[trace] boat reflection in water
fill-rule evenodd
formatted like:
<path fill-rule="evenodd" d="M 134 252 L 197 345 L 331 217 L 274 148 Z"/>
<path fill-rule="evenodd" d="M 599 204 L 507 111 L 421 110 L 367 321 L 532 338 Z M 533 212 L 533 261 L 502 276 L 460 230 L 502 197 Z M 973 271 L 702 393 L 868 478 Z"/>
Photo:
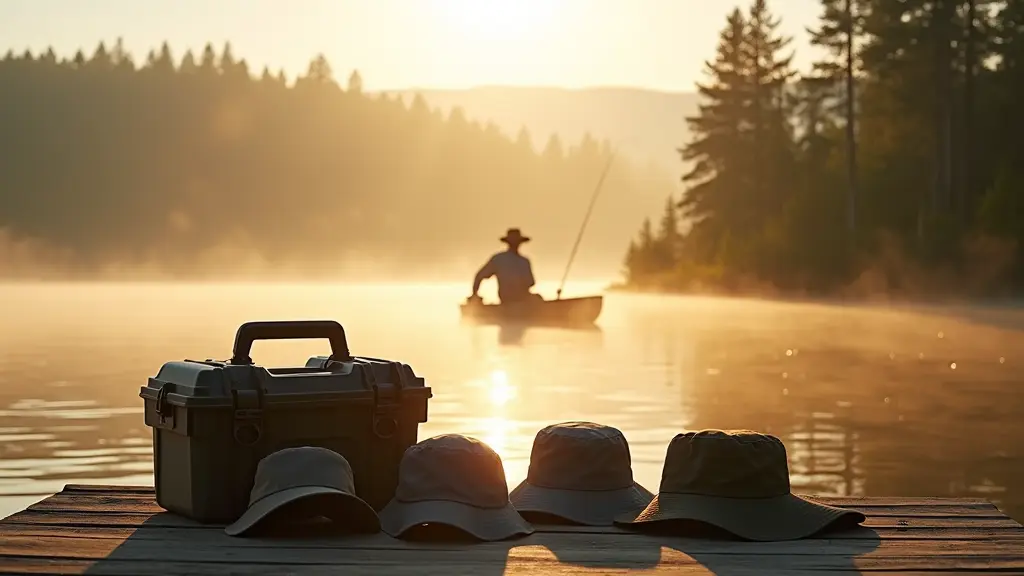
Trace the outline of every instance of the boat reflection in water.
<path fill-rule="evenodd" d="M 486 304 L 479 298 L 470 299 L 461 305 L 461 314 L 463 321 L 476 324 L 495 325 L 499 326 L 499 343 L 506 345 L 516 345 L 521 343 L 527 330 L 532 327 L 558 328 L 601 332 L 595 322 L 602 310 L 604 296 L 596 296 L 549 300 L 545 300 L 538 295 L 535 299 L 520 302 L 501 304 Z"/>
<path fill-rule="evenodd" d="M 500 345 L 507 346 L 517 346 L 523 343 L 526 334 L 531 328 L 536 329 L 558 330 L 580 332 L 588 332 L 600 335 L 603 333 L 601 327 L 595 324 L 583 325 L 553 326 L 533 326 L 519 322 L 509 322 L 507 323 L 498 324 L 498 341 Z"/>
<path fill-rule="evenodd" d="M 541 296 L 520 302 L 500 304 L 486 304 L 479 298 L 470 299 L 461 305 L 462 318 L 476 323 L 501 325 L 515 323 L 531 326 L 566 327 L 580 327 L 593 326 L 601 312 L 603 304 L 603 296 L 595 296 L 549 300 L 544 300 Z"/>

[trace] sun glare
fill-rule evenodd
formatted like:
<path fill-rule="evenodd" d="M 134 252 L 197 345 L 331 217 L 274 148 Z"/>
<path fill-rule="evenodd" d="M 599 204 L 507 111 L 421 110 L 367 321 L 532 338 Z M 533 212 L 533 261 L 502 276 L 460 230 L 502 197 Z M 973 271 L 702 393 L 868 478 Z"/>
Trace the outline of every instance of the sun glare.
<path fill-rule="evenodd" d="M 499 406 L 503 406 L 516 395 L 514 387 L 509 384 L 507 372 L 500 370 L 496 370 L 491 373 L 489 388 L 489 394 L 492 404 Z"/>
<path fill-rule="evenodd" d="M 437 18 L 446 25 L 450 32 L 464 40 L 480 43 L 515 41 L 525 43 L 543 33 L 547 27 L 551 25 L 558 9 L 558 2 L 549 0 L 437 0 L 434 5 Z"/>

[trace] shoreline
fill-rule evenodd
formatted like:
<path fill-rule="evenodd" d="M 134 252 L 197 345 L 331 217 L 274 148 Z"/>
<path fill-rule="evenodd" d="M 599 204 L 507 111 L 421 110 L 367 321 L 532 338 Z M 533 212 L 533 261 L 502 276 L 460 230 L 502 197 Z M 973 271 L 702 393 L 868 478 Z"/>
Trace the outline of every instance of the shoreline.
<path fill-rule="evenodd" d="M 942 295 L 922 295 L 884 294 L 860 296 L 853 295 L 812 296 L 781 292 L 772 293 L 751 291 L 747 292 L 739 291 L 693 290 L 662 288 L 646 288 L 630 286 L 620 283 L 608 284 L 603 290 L 608 293 L 624 294 L 689 297 L 702 297 L 744 300 L 758 300 L 783 303 L 828 305 L 835 306 L 889 306 L 906 307 L 929 306 L 965 306 L 1004 309 L 1019 309 L 1024 313 L 1024 294 L 1018 294 L 1002 297 L 970 297 L 953 293 Z"/>

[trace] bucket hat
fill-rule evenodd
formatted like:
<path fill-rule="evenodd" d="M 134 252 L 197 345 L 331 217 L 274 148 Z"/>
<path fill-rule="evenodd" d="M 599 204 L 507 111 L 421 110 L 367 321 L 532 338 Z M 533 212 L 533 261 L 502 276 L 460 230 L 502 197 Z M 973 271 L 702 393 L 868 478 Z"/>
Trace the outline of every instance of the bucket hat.
<path fill-rule="evenodd" d="M 865 516 L 859 512 L 821 504 L 791 493 L 787 457 L 783 443 L 774 436 L 748 431 L 703 430 L 676 435 L 668 446 L 659 493 L 638 516 L 619 518 L 616 522 L 638 526 L 672 520 L 689 520 L 707 523 L 745 539 L 759 541 L 793 540 L 807 537 L 819 532 L 841 519 L 854 523 L 864 522 Z"/>
<path fill-rule="evenodd" d="M 499 456 L 486 444 L 476 439 L 456 434 L 446 434 L 427 439 L 408 448 L 404 454 L 399 466 L 399 481 L 395 496 L 380 513 L 383 530 L 391 536 L 400 537 L 411 528 L 426 524 L 442 524 L 457 528 L 481 540 L 494 541 L 532 533 L 533 529 L 509 502 L 505 473 Z"/>
<path fill-rule="evenodd" d="M 611 525 L 617 516 L 630 512 L 637 513 L 651 502 L 653 494 L 633 480 L 629 447 L 623 434 L 617 428 L 589 422 L 566 422 L 545 427 L 537 433 L 533 444 L 527 478 L 511 492 L 510 501 L 525 518 L 535 522 L 541 521 L 535 513 L 541 513 L 584 525 Z"/>
<path fill-rule="evenodd" d="M 225 528 L 226 533 L 233 536 L 243 535 L 272 518 L 290 521 L 308 520 L 317 517 L 324 517 L 357 533 L 377 533 L 381 528 L 375 510 L 355 495 L 352 469 L 346 459 L 334 451 L 319 447 L 295 447 L 280 450 L 265 457 L 258 463 L 248 509 L 237 521 Z"/>
<path fill-rule="evenodd" d="M 508 244 L 520 244 L 531 241 L 531 237 L 523 236 L 519 228 L 509 228 L 504 236 L 499 240 Z"/>

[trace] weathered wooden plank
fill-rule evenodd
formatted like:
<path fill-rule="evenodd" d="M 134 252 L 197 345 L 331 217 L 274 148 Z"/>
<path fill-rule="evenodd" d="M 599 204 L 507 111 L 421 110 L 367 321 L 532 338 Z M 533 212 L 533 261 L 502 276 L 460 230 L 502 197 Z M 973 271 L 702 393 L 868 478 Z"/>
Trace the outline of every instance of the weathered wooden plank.
<path fill-rule="evenodd" d="M 115 495 L 79 493 L 60 493 L 29 506 L 27 510 L 44 511 L 70 511 L 99 514 L 120 513 L 156 513 L 164 511 L 154 500 L 144 497 L 126 497 Z M 878 506 L 872 507 L 852 506 L 848 508 L 859 510 L 869 516 L 962 517 L 1005 518 L 1006 516 L 991 504 L 961 504 L 940 506 L 929 505 L 911 506 Z"/>
<path fill-rule="evenodd" d="M 155 486 L 127 485 L 80 484 L 66 484 L 63 490 L 65 492 L 99 492 L 122 493 L 139 493 L 153 495 L 155 494 Z"/>
<path fill-rule="evenodd" d="M 206 526 L 168 527 L 149 525 L 123 527 L 97 521 L 92 525 L 81 525 L 6 522 L 0 524 L 0 538 L 8 536 L 120 539 L 126 538 L 158 540 L 166 542 L 187 542 L 196 540 L 209 541 L 227 537 L 220 528 Z M 851 530 L 826 534 L 819 538 L 812 538 L 807 540 L 875 540 L 879 539 L 918 540 L 922 539 L 937 540 L 1021 540 L 1021 545 L 1024 549 L 1024 531 L 1015 526 L 997 527 L 935 527 L 931 528 L 877 527 L 861 530 Z M 606 537 L 635 537 L 627 532 L 602 532 L 586 527 L 564 526 L 539 526 L 538 533 L 588 534 Z M 231 538 L 232 542 L 251 541 Z"/>
<path fill-rule="evenodd" d="M 133 558 L 112 558 L 97 560 L 79 558 L 35 559 L 41 563 L 90 565 L 87 574 L 126 573 L 139 575 L 251 573 L 275 574 L 304 573 L 311 568 L 333 568 L 333 573 L 418 574 L 438 575 L 461 574 L 487 575 L 492 574 L 575 574 L 639 570 L 661 574 L 781 574 L 801 571 L 862 573 L 889 570 L 904 574 L 908 571 L 983 571 L 1018 572 L 1024 569 L 1024 565 L 1017 558 L 995 557 L 988 558 L 970 557 L 869 557 L 853 559 L 824 556 L 745 556 L 725 555 L 692 557 L 678 552 L 653 564 L 631 562 L 625 559 L 560 562 L 547 551 L 547 558 L 527 558 L 516 552 L 506 557 L 496 556 L 483 561 L 453 556 L 442 559 L 424 555 L 416 556 L 376 553 L 374 557 L 339 557 L 327 559 L 313 553 L 299 563 L 288 560 L 264 562 L 237 556 L 229 556 L 202 562 L 189 562 L 179 559 L 165 561 Z M 24 558 L 0 558 L 0 570 L 9 573 L 5 565 L 32 559 Z M 133 571 L 121 571 L 129 562 Z"/>
<path fill-rule="evenodd" d="M 843 497 L 807 496 L 823 503 L 843 507 L 855 507 L 859 508 L 879 506 L 883 507 L 906 506 L 981 506 L 987 508 L 996 508 L 990 501 L 979 498 L 912 497 Z M 68 484 L 61 493 L 87 494 L 113 496 L 125 498 L 155 499 L 155 489 L 150 486 L 130 486 L 86 485 Z"/>
<path fill-rule="evenodd" d="M 199 523 L 177 515 L 168 513 L 112 513 L 55 511 L 28 509 L 3 520 L 0 525 L 59 525 L 73 527 L 120 527 L 125 528 L 152 527 L 164 527 L 206 530 L 220 530 L 221 526 Z M 993 517 L 957 517 L 869 516 L 863 525 L 878 530 L 889 530 L 894 533 L 916 529 L 936 531 L 955 529 L 986 529 L 1024 532 L 1017 522 L 1005 516 Z M 627 531 L 614 527 L 536 525 L 537 530 L 542 532 L 623 533 Z M 829 536 L 839 538 L 847 537 L 844 532 Z"/>
<path fill-rule="evenodd" d="M 961 498 L 923 497 L 917 496 L 908 498 L 893 496 L 867 496 L 861 497 L 839 496 L 812 496 L 815 498 L 829 504 L 836 506 L 860 504 L 885 506 L 907 504 L 918 506 L 923 505 L 943 505 L 951 503 L 964 504 L 992 504 L 983 498 Z M 93 484 L 67 484 L 62 492 L 87 492 L 119 494 L 133 494 L 156 495 L 156 490 L 151 486 L 124 486 Z"/>
<path fill-rule="evenodd" d="M 707 539 L 566 534 L 537 534 L 511 542 L 464 544 L 427 544 L 406 542 L 382 536 L 324 539 L 237 539 L 211 532 L 209 541 L 192 538 L 171 543 L 149 539 L 102 539 L 5 535 L 0 542 L 0 556 L 88 559 L 100 560 L 111 556 L 126 559 L 146 559 L 159 562 L 180 560 L 185 553 L 190 561 L 214 562 L 232 559 L 246 562 L 307 564 L 335 562 L 352 563 L 387 556 L 395 562 L 421 561 L 485 562 L 496 557 L 509 555 L 531 561 L 554 554 L 558 559 L 594 562 L 624 561 L 639 565 L 654 565 L 668 557 L 682 562 L 691 557 L 734 557 L 755 556 L 774 563 L 776 558 L 811 557 L 824 566 L 839 566 L 855 557 L 859 560 L 890 558 L 896 559 L 941 558 L 981 560 L 991 558 L 1015 559 L 1024 570 L 1021 539 L 969 541 L 913 540 L 866 541 L 846 540 L 800 540 L 784 542 L 738 542 Z"/>
<path fill-rule="evenodd" d="M 49 560 L 33 558 L 0 558 L 0 573 L 41 575 L 86 574 L 100 576 L 138 576 L 142 574 L 158 574 L 162 576 L 220 576 L 226 574 L 269 576 L 298 574 L 316 576 L 344 574 L 348 576 L 380 576 L 384 567 L 375 564 L 339 566 L 332 564 L 323 565 L 309 564 L 300 567 L 246 563 L 212 564 L 181 562 L 156 563 L 134 560 L 106 560 L 95 562 L 84 560 Z M 631 573 L 630 569 L 625 567 L 535 563 L 521 564 L 514 563 L 509 565 L 466 566 L 462 565 L 388 565 L 386 574 L 398 576 L 483 576 L 539 574 L 554 576 L 572 576 L 593 575 L 597 569 L 601 574 L 620 574 Z M 643 571 L 646 575 L 715 576 L 711 568 L 702 564 L 658 566 Z M 861 574 L 861 568 L 817 570 L 771 568 L 770 573 L 774 576 L 801 576 L 847 574 Z M 767 572 L 764 566 L 728 567 L 727 572 L 717 571 L 717 576 L 761 576 Z M 936 571 L 897 570 L 876 569 L 871 572 L 873 576 L 936 576 Z M 986 570 L 957 570 L 957 576 L 989 576 L 995 572 Z"/>
<path fill-rule="evenodd" d="M 796 574 L 870 571 L 874 572 L 957 571 L 961 573 L 1024 571 L 1024 528 L 982 499 L 817 498 L 823 502 L 862 510 L 868 515 L 867 528 L 792 542 L 759 543 L 656 537 L 628 533 L 613 527 L 538 526 L 538 532 L 528 538 L 502 543 L 426 545 L 394 540 L 382 534 L 369 537 L 282 539 L 239 539 L 226 536 L 218 526 L 204 525 L 164 512 L 154 503 L 152 487 L 124 487 L 70 485 L 63 491 L 0 523 L 0 573 L 185 574 L 192 576 L 229 573 L 252 574 L 326 573 L 365 574 L 545 574 L 576 575 L 597 570 L 604 574 L 639 569 L 662 574 Z"/>

